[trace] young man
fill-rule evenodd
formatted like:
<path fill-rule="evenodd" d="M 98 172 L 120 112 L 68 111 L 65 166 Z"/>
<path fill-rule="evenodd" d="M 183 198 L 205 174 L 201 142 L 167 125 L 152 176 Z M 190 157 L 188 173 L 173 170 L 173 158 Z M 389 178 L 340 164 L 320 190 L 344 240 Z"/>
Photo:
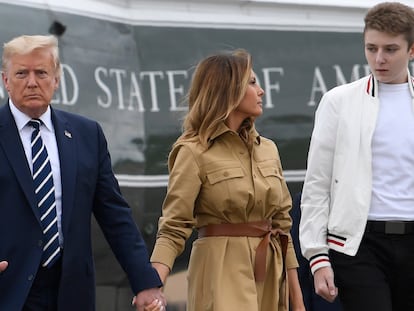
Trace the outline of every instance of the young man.
<path fill-rule="evenodd" d="M 391 311 L 414 310 L 414 298 L 412 286 L 414 282 L 414 99 L 413 79 L 408 72 L 408 65 L 414 54 L 414 13 L 411 7 L 396 2 L 376 4 L 366 15 L 364 33 L 365 55 L 372 74 L 352 83 L 334 88 L 323 96 L 316 113 L 315 124 L 309 152 L 307 173 L 302 196 L 302 217 L 300 225 L 300 236 L 302 252 L 310 262 L 311 269 L 314 274 L 315 291 L 329 301 L 333 301 L 338 292 L 344 310 L 362 310 Z"/>
<path fill-rule="evenodd" d="M 72 310 L 95 311 L 95 283 L 91 239 L 91 215 L 95 216 L 119 262 L 128 275 L 135 296 L 136 311 L 148 311 L 163 310 L 166 302 L 160 288 L 162 284 L 156 271 L 151 266 L 144 241 L 131 215 L 131 210 L 122 196 L 111 166 L 111 162 L 103 132 L 98 123 L 80 116 L 51 108 L 50 102 L 59 84 L 61 72 L 57 39 L 52 36 L 20 36 L 4 44 L 2 74 L 3 82 L 9 96 L 7 103 L 0 108 L 0 311 L 67 311 Z"/>

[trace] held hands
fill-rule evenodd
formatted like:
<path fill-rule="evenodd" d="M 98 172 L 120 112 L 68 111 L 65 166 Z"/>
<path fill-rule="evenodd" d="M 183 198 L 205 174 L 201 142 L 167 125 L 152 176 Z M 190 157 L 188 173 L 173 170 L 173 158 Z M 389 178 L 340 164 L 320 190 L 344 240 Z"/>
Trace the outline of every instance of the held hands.
<path fill-rule="evenodd" d="M 132 302 L 132 306 L 136 306 L 136 311 L 165 311 L 165 307 L 167 303 L 165 298 L 160 288 L 152 288 L 150 289 L 144 290 L 140 292 L 133 298 Z"/>
<path fill-rule="evenodd" d="M 151 289 L 145 290 L 139 293 L 134 297 L 132 301 L 132 305 L 135 306 L 137 311 L 165 311 L 165 307 L 167 304 L 166 300 L 163 294 L 159 288 L 155 288 Z M 157 271 L 162 282 L 165 284 L 166 279 L 170 272 L 169 267 L 163 264 L 159 263 L 152 263 L 152 265 Z"/>
<path fill-rule="evenodd" d="M 136 311 L 165 311 L 165 307 L 167 304 L 166 299 L 160 288 L 152 288 L 140 292 L 135 296 L 133 298 L 132 302 L 132 306 L 136 306 Z M 161 280 L 164 284 L 169 272 L 169 268 L 165 265 L 158 263 L 152 263 L 153 267 L 157 270 Z"/>
<path fill-rule="evenodd" d="M 332 302 L 334 301 L 338 293 L 338 290 L 334 283 L 334 275 L 333 271 L 331 267 L 323 267 L 319 269 L 314 273 L 314 280 L 315 292 L 327 301 Z"/>
<path fill-rule="evenodd" d="M 6 270 L 7 269 L 8 263 L 7 261 L 0 261 L 0 273 Z"/>

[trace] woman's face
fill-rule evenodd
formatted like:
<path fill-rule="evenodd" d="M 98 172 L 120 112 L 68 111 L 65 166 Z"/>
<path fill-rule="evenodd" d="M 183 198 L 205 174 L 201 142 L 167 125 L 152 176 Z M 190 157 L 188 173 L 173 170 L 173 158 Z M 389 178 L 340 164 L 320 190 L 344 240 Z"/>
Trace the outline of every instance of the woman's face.
<path fill-rule="evenodd" d="M 257 82 L 255 74 L 252 69 L 247 89 L 245 94 L 243 98 L 237 108 L 231 113 L 229 117 L 234 118 L 232 119 L 239 121 L 236 123 L 242 123 L 246 118 L 253 117 L 255 118 L 261 115 L 263 111 L 262 108 L 262 96 L 264 95 L 264 91 Z"/>

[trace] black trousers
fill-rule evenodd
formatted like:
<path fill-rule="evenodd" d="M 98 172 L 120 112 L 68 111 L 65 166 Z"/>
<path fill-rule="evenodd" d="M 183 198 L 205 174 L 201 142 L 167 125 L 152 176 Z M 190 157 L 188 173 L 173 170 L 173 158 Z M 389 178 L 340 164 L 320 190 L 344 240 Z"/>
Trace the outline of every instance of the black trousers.
<path fill-rule="evenodd" d="M 61 260 L 59 260 L 49 269 L 40 267 L 35 278 L 27 299 L 23 308 L 22 311 L 57 311 L 57 303 L 59 283 L 61 274 Z"/>
<path fill-rule="evenodd" d="M 382 233 L 366 232 L 363 238 L 359 249 L 356 256 L 350 256 L 334 251 L 329 252 L 335 276 L 335 281 L 339 291 L 339 297 L 345 311 L 403 311 L 414 310 L 414 234 L 388 234 Z"/>

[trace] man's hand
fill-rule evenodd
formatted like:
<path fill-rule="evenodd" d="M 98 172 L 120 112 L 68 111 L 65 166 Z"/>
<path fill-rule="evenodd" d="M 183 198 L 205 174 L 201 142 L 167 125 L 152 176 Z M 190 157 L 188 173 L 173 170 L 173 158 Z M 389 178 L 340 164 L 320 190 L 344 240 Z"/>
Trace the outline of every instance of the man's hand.
<path fill-rule="evenodd" d="M 164 311 L 167 303 L 163 293 L 160 288 L 152 288 L 150 289 L 144 290 L 140 292 L 133 298 L 132 305 L 136 307 L 136 311 Z"/>
<path fill-rule="evenodd" d="M 6 261 L 0 261 L 0 273 L 4 271 L 4 269 L 5 271 L 8 265 L 8 262 Z"/>
<path fill-rule="evenodd" d="M 314 274 L 314 282 L 315 292 L 329 302 L 333 302 L 338 294 L 338 290 L 334 283 L 334 275 L 333 271 L 331 267 L 324 267 L 317 270 Z"/>

